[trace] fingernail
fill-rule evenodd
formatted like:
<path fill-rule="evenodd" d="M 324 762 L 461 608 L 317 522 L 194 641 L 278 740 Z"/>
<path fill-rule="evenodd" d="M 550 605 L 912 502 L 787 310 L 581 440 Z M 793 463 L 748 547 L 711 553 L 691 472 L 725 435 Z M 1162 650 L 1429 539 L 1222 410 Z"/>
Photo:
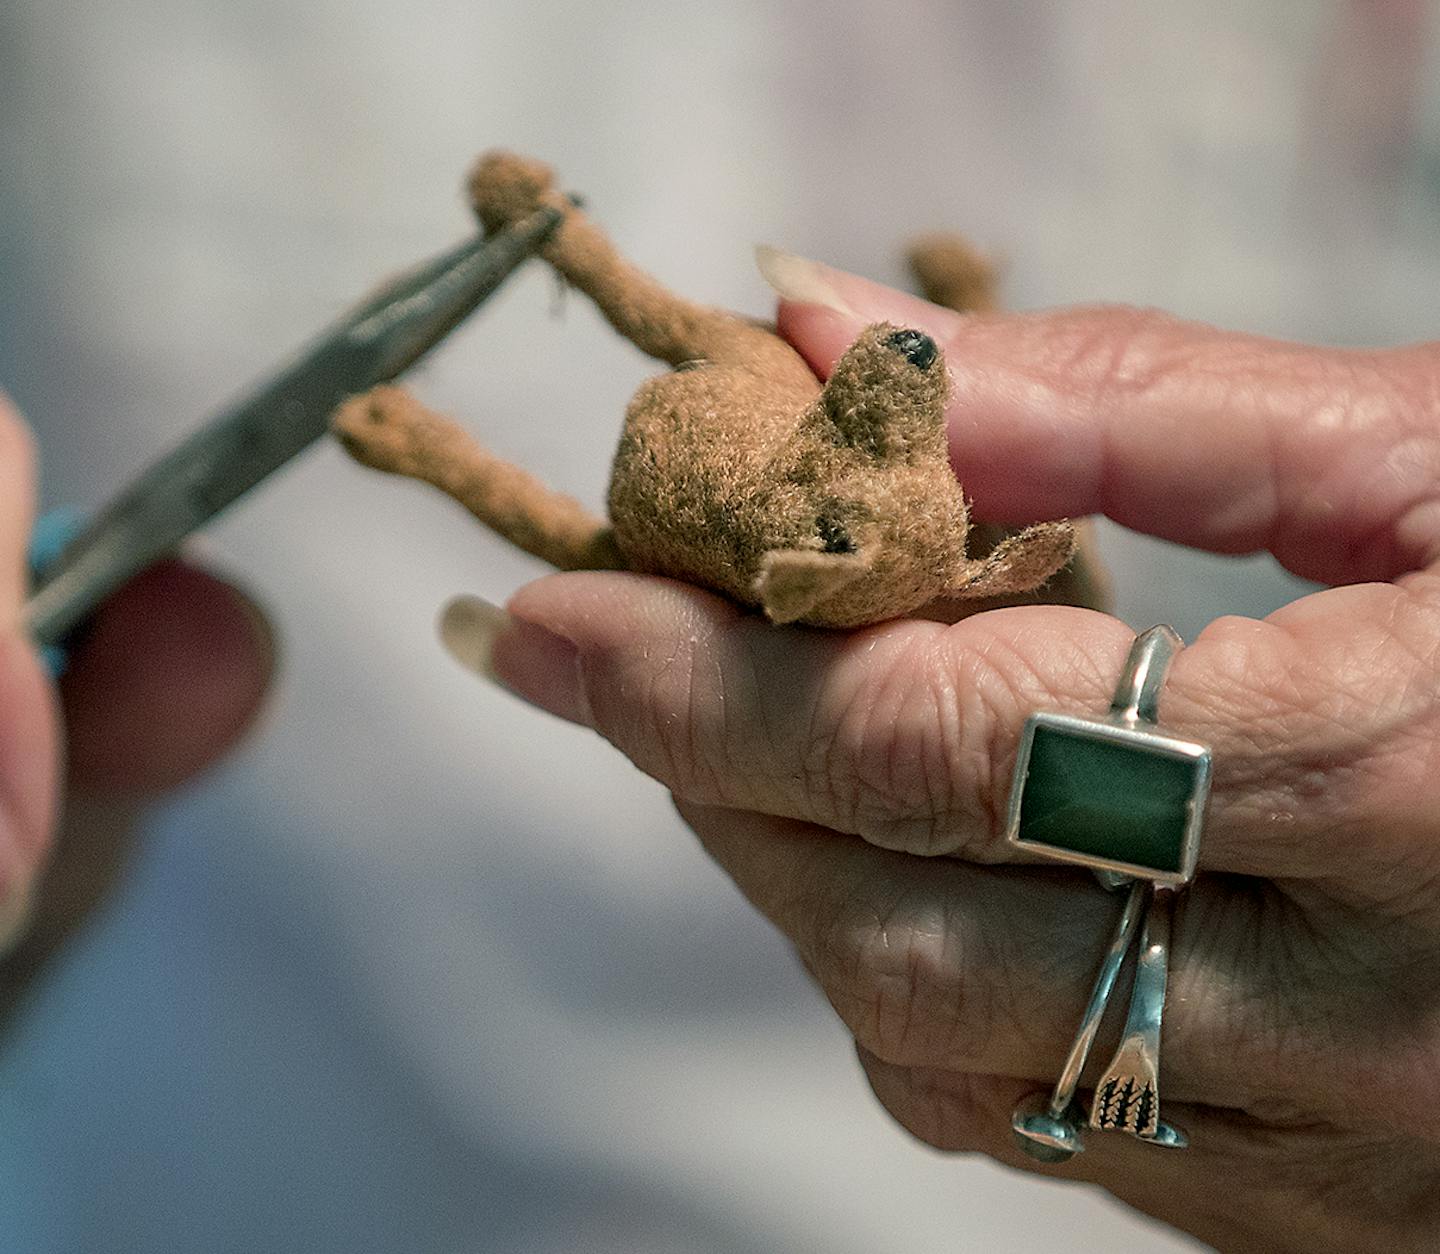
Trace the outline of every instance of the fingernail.
<path fill-rule="evenodd" d="M 455 599 L 443 608 L 438 626 L 442 642 L 452 657 L 464 667 L 485 678 L 496 680 L 491 664 L 495 638 L 510 625 L 510 617 L 503 609 L 475 596 L 463 596 Z"/>
<path fill-rule="evenodd" d="M 766 245 L 758 245 L 755 250 L 756 264 L 763 278 L 781 298 L 791 302 L 816 305 L 844 314 L 853 314 L 854 310 L 842 297 L 833 280 L 834 271 L 822 263 Z"/>
<path fill-rule="evenodd" d="M 443 644 L 460 664 L 534 705 L 570 722 L 590 726 L 590 717 L 581 682 L 578 650 L 569 641 L 537 625 L 514 618 L 503 609 L 475 596 L 462 596 L 445 607 L 438 626 Z"/>

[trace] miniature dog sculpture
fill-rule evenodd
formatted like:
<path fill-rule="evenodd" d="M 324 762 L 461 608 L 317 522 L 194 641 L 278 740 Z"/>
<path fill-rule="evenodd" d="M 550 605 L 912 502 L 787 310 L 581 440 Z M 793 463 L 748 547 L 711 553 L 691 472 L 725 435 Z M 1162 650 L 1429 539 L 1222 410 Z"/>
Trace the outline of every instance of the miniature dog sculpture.
<path fill-rule="evenodd" d="M 551 205 L 565 215 L 541 253 L 566 282 L 588 295 L 618 332 L 673 370 L 640 386 L 628 408 L 611 478 L 608 523 L 482 448 L 454 423 L 427 410 L 400 389 L 382 388 L 346 403 L 333 426 L 348 451 L 367 466 L 431 482 L 516 546 L 562 569 L 626 569 L 665 575 L 716 589 L 782 623 L 848 628 L 905 615 L 943 601 L 1007 598 L 1036 589 L 1065 565 L 1077 541 L 1071 524 L 1058 521 L 986 537 L 984 556 L 967 553 L 968 508 L 948 458 L 944 416 L 949 381 L 939 346 L 921 331 L 882 324 L 868 326 L 843 354 L 823 387 L 802 358 L 771 330 L 734 314 L 679 299 L 621 257 L 606 236 L 555 186 L 548 166 L 498 151 L 483 157 L 470 178 L 471 199 L 487 234 Z M 932 246 L 915 256 L 926 292 L 963 309 L 989 302 L 989 270 L 963 248 Z"/>

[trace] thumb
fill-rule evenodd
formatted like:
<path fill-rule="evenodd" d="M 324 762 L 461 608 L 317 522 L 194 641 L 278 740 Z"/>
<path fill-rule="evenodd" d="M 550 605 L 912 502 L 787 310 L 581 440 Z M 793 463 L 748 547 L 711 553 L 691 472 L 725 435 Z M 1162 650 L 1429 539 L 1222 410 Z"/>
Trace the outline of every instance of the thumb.
<path fill-rule="evenodd" d="M 882 320 L 926 331 L 943 347 L 953 386 L 948 418 L 952 462 L 978 517 L 1005 524 L 1100 512 L 1135 530 L 1224 554 L 1268 549 L 1296 575 L 1331 583 L 1392 579 L 1440 559 L 1440 344 L 1376 350 L 1324 349 L 1227 332 L 1133 307 L 1081 307 L 1011 315 L 961 314 L 806 259 L 765 249 L 760 252 L 761 270 L 780 296 L 777 328 L 822 377 L 864 326 Z"/>
<path fill-rule="evenodd" d="M 223 754 L 254 720 L 271 673 L 274 658 L 269 629 L 251 602 L 228 584 L 180 562 L 165 562 L 137 577 L 103 604 L 74 650 L 59 689 L 67 748 L 65 813 L 55 840 L 50 840 L 51 810 L 31 815 L 27 828 L 36 850 L 0 897 L 0 1021 L 4 1021 L 41 966 L 99 902 L 125 862 L 145 800 L 187 780 Z M 39 694 L 30 703 L 0 701 L 12 721 L 0 720 L 0 750 L 5 747 L 5 732 L 30 749 L 33 774 L 54 777 L 55 736 L 21 735 L 11 724 L 17 711 L 53 712 L 33 649 L 18 641 L 15 656 L 28 664 L 11 668 Z M 6 671 L 0 667 L 0 698 L 7 696 Z"/>
<path fill-rule="evenodd" d="M 69 790 L 94 796 L 136 798 L 164 792 L 184 782 L 221 757 L 254 721 L 271 678 L 275 654 L 271 630 L 258 609 L 232 585 L 184 563 L 170 560 L 144 572 L 104 604 L 76 650 L 61 684 L 69 762 Z"/>

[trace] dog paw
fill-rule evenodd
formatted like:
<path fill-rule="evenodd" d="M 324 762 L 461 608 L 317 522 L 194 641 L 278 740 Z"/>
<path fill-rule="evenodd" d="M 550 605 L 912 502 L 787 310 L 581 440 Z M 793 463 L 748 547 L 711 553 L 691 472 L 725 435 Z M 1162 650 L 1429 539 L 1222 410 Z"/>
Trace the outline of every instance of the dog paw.
<path fill-rule="evenodd" d="M 1003 540 L 983 559 L 967 562 L 951 594 L 968 598 L 1015 595 L 1037 589 L 1064 567 L 1074 552 L 1076 540 L 1074 525 L 1063 521 L 1035 525 Z"/>
<path fill-rule="evenodd" d="M 543 162 L 507 151 L 495 150 L 484 154 L 472 171 L 469 182 L 469 191 L 472 204 L 488 235 L 528 216 L 542 207 L 571 208 L 571 202 L 556 190 L 553 169 Z"/>
<path fill-rule="evenodd" d="M 425 450 L 423 411 L 417 402 L 401 388 L 379 387 L 367 393 L 350 398 L 336 412 L 331 421 L 331 430 L 349 454 L 356 460 L 373 468 L 401 474 L 412 473 Z"/>

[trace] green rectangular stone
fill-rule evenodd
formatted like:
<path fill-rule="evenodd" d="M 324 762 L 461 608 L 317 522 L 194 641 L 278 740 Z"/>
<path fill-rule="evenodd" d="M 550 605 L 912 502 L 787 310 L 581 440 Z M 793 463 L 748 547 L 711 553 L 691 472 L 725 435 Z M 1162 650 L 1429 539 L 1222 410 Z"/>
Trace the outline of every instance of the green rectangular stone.
<path fill-rule="evenodd" d="M 1198 796 L 1204 765 L 1194 757 L 1174 756 L 1157 749 L 1038 723 L 1034 728 L 1022 794 L 1016 835 L 1022 841 L 1111 862 L 1126 863 L 1164 875 L 1181 873 L 1192 800 Z"/>

